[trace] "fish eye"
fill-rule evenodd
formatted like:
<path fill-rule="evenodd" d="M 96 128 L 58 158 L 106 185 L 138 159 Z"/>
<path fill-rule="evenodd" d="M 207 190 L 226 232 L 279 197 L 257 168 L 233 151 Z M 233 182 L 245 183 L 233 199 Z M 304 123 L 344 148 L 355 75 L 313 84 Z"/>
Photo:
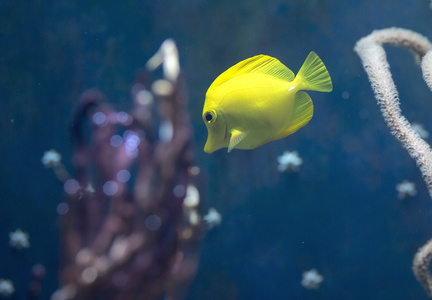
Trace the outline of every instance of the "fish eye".
<path fill-rule="evenodd" d="M 208 110 L 210 111 L 205 112 L 204 116 L 205 122 L 209 123 L 213 123 L 216 119 L 216 113 L 212 110 Z"/>

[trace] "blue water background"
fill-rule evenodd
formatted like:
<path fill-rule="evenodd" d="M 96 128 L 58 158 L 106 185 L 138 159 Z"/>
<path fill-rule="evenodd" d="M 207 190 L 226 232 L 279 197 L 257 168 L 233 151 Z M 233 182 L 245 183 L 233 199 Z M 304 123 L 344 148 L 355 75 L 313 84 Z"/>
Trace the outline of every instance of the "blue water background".
<path fill-rule="evenodd" d="M 432 202 L 415 163 L 390 134 L 381 116 L 359 59 L 353 51 L 355 42 L 373 30 L 394 26 L 412 29 L 432 39 L 432 11 L 427 0 L 305 1 L 238 1 L 224 0 L 94 1 L 0 0 L 0 9 L 0 278 L 12 279 L 17 291 L 11 299 L 25 299 L 31 268 L 35 263 L 43 263 L 47 269 L 41 299 L 47 299 L 57 286 L 58 254 L 58 224 L 56 206 L 62 199 L 62 186 L 40 162 L 43 152 L 52 148 L 62 153 L 66 166 L 70 168 L 71 147 L 67 127 L 72 109 L 80 93 L 86 88 L 99 87 L 119 111 L 130 109 L 129 89 L 135 74 L 166 38 L 175 38 L 190 97 L 189 108 L 194 133 L 195 164 L 201 168 L 198 184 L 206 208 L 214 207 L 223 214 L 223 223 L 207 234 L 202 247 L 200 269 L 186 299 L 428 299 L 411 272 L 413 255 L 432 235 Z M 293 135 L 251 151 L 219 151 L 209 155 L 202 151 L 207 135 L 201 115 L 206 90 L 216 76 L 240 60 L 261 53 L 276 57 L 296 73 L 312 49 L 322 58 L 332 77 L 335 90 L 331 93 L 310 93 L 315 105 L 315 115 L 308 125 Z M 422 124 L 431 131 L 431 96 L 410 53 L 400 49 L 388 48 L 388 56 L 402 102 L 402 108 L 408 119 Z M 299 152 L 304 161 L 298 173 L 281 173 L 277 171 L 277 157 L 287 150 Z M 8 233 L 19 227 L 30 234 L 31 247 L 18 252 L 8 246 Z M 319 290 L 308 290 L 300 285 L 302 272 L 315 267 L 325 278 Z M 417 196 L 398 201 L 395 185 L 406 179 L 416 182 Z"/>

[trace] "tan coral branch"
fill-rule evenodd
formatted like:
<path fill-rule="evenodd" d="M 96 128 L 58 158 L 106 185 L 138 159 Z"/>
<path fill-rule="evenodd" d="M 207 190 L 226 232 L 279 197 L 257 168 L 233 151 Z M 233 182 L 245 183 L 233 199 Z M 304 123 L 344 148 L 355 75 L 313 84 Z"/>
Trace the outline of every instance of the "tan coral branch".
<path fill-rule="evenodd" d="M 429 266 L 432 259 L 432 238 L 425 245 L 420 248 L 414 257 L 413 264 L 413 271 L 415 276 L 422 285 L 430 297 L 432 297 L 432 277 L 429 271 Z"/>
<path fill-rule="evenodd" d="M 412 128 L 410 123 L 402 114 L 398 92 L 394 83 L 383 45 L 386 44 L 409 49 L 418 61 L 422 61 L 421 65 L 424 79 L 432 92 L 432 44 L 427 38 L 415 32 L 409 30 L 397 28 L 387 28 L 389 29 L 377 30 L 357 42 L 354 49 L 361 59 L 365 70 L 367 74 L 382 114 L 391 132 L 414 159 L 422 173 L 432 199 L 432 151 L 429 144 L 422 139 Z M 426 245 L 419 249 L 414 258 L 413 267 L 414 274 L 425 289 L 429 296 L 432 297 L 432 277 L 429 271 L 429 266 L 432 259 L 432 239 Z"/>

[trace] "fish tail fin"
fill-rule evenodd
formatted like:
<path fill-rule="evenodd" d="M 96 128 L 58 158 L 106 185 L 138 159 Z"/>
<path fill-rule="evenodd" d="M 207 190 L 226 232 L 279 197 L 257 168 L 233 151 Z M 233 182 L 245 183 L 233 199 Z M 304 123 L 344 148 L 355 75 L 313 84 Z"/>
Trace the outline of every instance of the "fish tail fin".
<path fill-rule="evenodd" d="M 296 80 L 300 80 L 302 88 L 301 89 L 313 91 L 326 92 L 331 92 L 333 88 L 331 78 L 324 64 L 315 52 L 311 51 L 309 54 L 304 63 L 300 69 L 297 75 Z"/>

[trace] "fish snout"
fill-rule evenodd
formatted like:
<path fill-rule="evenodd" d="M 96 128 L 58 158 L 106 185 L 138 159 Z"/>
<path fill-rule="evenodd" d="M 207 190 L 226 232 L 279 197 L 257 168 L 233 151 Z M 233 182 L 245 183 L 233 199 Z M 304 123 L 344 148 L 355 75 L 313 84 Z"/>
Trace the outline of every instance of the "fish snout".
<path fill-rule="evenodd" d="M 204 147 L 204 152 L 209 153 L 209 154 L 214 152 L 216 150 L 211 148 L 214 148 L 212 147 L 211 147 L 208 141 L 207 141 Z"/>

